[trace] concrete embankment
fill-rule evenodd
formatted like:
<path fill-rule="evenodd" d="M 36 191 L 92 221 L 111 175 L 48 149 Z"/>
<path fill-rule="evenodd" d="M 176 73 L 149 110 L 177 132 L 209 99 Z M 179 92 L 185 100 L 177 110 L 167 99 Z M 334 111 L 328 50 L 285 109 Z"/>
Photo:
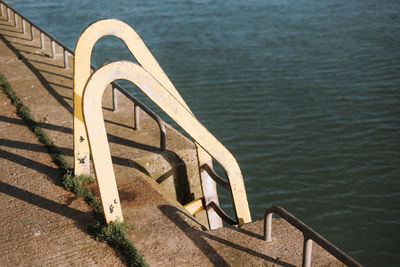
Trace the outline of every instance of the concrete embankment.
<path fill-rule="evenodd" d="M 151 266 L 172 266 L 181 265 L 222 266 L 301 265 L 303 239 L 301 233 L 282 220 L 274 219 L 274 240 L 269 243 L 262 240 L 262 220 L 239 227 L 229 227 L 208 231 L 193 217 L 187 214 L 182 204 L 200 194 L 197 163 L 193 143 L 169 127 L 167 131 L 167 146 L 165 151 L 159 150 L 159 132 L 155 122 L 149 117 L 142 113 L 140 130 L 135 130 L 132 125 L 132 103 L 120 94 L 118 111 L 111 112 L 111 91 L 106 91 L 104 98 L 104 113 L 124 218 L 130 226 L 127 232 L 129 238 L 137 247 Z M 120 265 L 125 263 L 119 254 L 105 244 L 96 242 L 85 230 L 91 218 L 91 211 L 84 201 L 62 188 L 60 174 L 45 149 L 17 116 L 13 107 L 5 96 L 0 95 L 0 163 L 2 174 L 0 181 L 1 206 L 0 217 L 1 263 L 8 265 Z M 72 64 L 65 66 L 63 53 L 52 53 L 50 39 L 46 37 L 44 48 L 40 43 L 40 35 L 37 28 L 34 36 L 28 31 L 24 32 L 22 25 L 1 16 L 0 21 L 0 70 L 24 104 L 30 109 L 33 116 L 43 130 L 72 164 Z M 313 262 L 317 265 L 341 265 L 318 246 L 313 246 Z M 95 183 L 88 186 L 96 191 Z"/>

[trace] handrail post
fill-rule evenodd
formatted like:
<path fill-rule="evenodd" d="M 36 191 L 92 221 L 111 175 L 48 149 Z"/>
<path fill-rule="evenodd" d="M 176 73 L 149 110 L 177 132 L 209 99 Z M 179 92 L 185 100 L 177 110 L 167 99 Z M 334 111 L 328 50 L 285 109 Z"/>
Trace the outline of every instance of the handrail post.
<path fill-rule="evenodd" d="M 42 32 L 40 32 L 40 37 L 41 49 L 45 50 L 45 40 L 44 33 Z"/>
<path fill-rule="evenodd" d="M 4 7 L 3 2 L 0 2 L 0 8 L 1 16 L 4 16 Z"/>
<path fill-rule="evenodd" d="M 7 21 L 10 21 L 11 19 L 11 9 L 7 7 Z"/>
<path fill-rule="evenodd" d="M 138 105 L 134 104 L 134 128 L 137 130 L 141 129 L 140 128 L 140 107 Z"/>
<path fill-rule="evenodd" d="M 18 15 L 15 11 L 14 14 L 14 24 L 16 28 L 19 27 L 18 19 Z"/>
<path fill-rule="evenodd" d="M 64 59 L 64 67 L 65 69 L 69 69 L 69 52 L 67 50 L 63 49 Z"/>
<path fill-rule="evenodd" d="M 52 53 L 52 57 L 56 57 L 57 56 L 56 51 L 56 44 L 54 40 L 51 40 L 51 47 Z"/>
<path fill-rule="evenodd" d="M 272 217 L 273 213 L 268 213 L 265 215 L 264 222 L 264 240 L 268 242 L 271 242 L 272 240 Z"/>
<path fill-rule="evenodd" d="M 22 19 L 22 26 L 23 34 L 27 33 L 26 32 L 26 20 L 24 19 Z"/>
<path fill-rule="evenodd" d="M 112 95 L 113 107 L 113 111 L 117 111 L 118 107 L 118 97 L 116 91 L 117 90 L 115 86 L 112 83 L 111 87 L 112 85 Z"/>
<path fill-rule="evenodd" d="M 222 219 L 216 210 L 212 208 L 208 208 L 208 206 L 212 201 L 219 207 L 219 201 L 217 192 L 216 181 L 211 175 L 210 173 L 213 172 L 212 165 L 212 158 L 200 147 L 196 143 L 196 149 L 198 158 L 201 183 L 203 192 L 205 205 L 208 218 L 209 227 L 211 230 L 220 228 L 224 225 L 222 223 Z M 228 190 L 230 190 L 228 183 L 226 183 Z M 203 166 L 199 164 L 204 163 Z"/>
<path fill-rule="evenodd" d="M 305 267 L 311 267 L 312 248 L 313 240 L 309 238 L 305 235 L 304 236 L 303 253 L 302 266 Z"/>

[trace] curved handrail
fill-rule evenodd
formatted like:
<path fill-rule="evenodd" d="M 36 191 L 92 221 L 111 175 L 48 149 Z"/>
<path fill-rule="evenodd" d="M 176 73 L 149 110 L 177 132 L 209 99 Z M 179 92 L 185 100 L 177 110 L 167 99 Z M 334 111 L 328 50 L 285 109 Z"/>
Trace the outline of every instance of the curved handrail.
<path fill-rule="evenodd" d="M 88 174 L 90 170 L 90 165 L 89 160 L 81 160 L 89 158 L 89 149 L 86 137 L 85 128 L 83 124 L 82 105 L 82 98 L 85 84 L 90 76 L 91 64 L 90 65 L 91 54 L 94 46 L 97 41 L 104 36 L 111 35 L 121 39 L 143 68 L 150 72 L 155 78 L 170 89 L 172 94 L 183 103 L 184 102 L 147 47 L 135 31 L 128 25 L 119 20 L 111 19 L 104 19 L 90 24 L 82 33 L 78 39 L 75 47 L 74 64 L 74 92 L 73 96 L 74 108 L 74 163 L 74 171 L 76 175 L 83 174 Z"/>
<path fill-rule="evenodd" d="M 97 40 L 106 35 L 112 35 L 121 39 L 142 67 L 161 84 L 168 93 L 176 99 L 184 109 L 193 115 L 189 108 L 169 79 L 138 35 L 130 26 L 118 20 L 112 19 L 105 19 L 93 23 L 86 28 L 78 39 L 75 49 L 74 74 L 74 128 L 75 174 L 86 173 L 89 171 L 89 160 L 81 164 L 83 158 L 89 158 L 89 151 L 87 141 L 83 136 L 87 133 L 84 130 L 82 119 L 82 111 L 79 104 L 82 102 L 83 87 L 89 77 L 90 73 L 89 67 L 91 54 L 93 47 Z M 234 180 L 230 181 L 232 193 L 235 210 L 243 210 L 239 214 L 246 214 L 244 218 L 238 217 L 239 223 L 251 222 L 251 218 L 243 182 L 237 182 Z M 215 182 L 209 177 L 207 173 L 201 172 L 202 187 L 206 205 L 211 201 L 218 203 L 218 198 L 216 190 Z M 195 142 L 199 164 L 199 167 L 206 163 L 212 165 L 212 158 Z M 222 226 L 221 220 L 216 217 L 212 210 L 207 211 L 210 225 L 212 229 Z"/>
<path fill-rule="evenodd" d="M 201 170 L 205 170 L 212 179 L 218 184 L 224 188 L 230 191 L 230 188 L 228 183 L 224 180 L 206 163 L 200 167 Z"/>
<path fill-rule="evenodd" d="M 243 223 L 251 221 L 249 209 L 242 206 L 237 202 L 244 198 L 247 201 L 242 175 L 239 167 L 235 159 L 229 151 L 204 127 L 182 103 L 145 69 L 135 63 L 127 61 L 117 61 L 103 66 L 93 74 L 88 81 L 85 89 L 82 108 L 94 164 L 104 210 L 107 221 L 114 220 L 122 218 L 122 213 L 117 213 L 109 212 L 108 207 L 113 206 L 113 211 L 120 208 L 119 204 L 112 203 L 119 202 L 109 148 L 107 140 L 101 107 L 101 98 L 106 86 L 111 82 L 118 79 L 124 79 L 132 82 L 141 90 L 158 106 L 170 117 L 209 154 L 214 157 L 225 170 L 229 180 L 233 198 L 233 202 L 239 223 Z M 111 192 L 109 197 L 102 197 L 107 195 L 107 191 Z M 106 182 L 111 179 L 113 182 Z"/>
<path fill-rule="evenodd" d="M 304 237 L 303 260 L 303 266 L 311 266 L 311 257 L 312 241 L 316 242 L 319 245 L 340 261 L 349 266 L 359 267 L 363 265 L 360 264 L 345 253 L 327 240 L 297 218 L 283 208 L 279 206 L 271 206 L 266 209 L 264 217 L 264 240 L 268 241 L 272 241 L 272 214 L 276 214 L 287 221 L 289 223 L 296 228 L 301 231 Z"/>
<path fill-rule="evenodd" d="M 206 208 L 212 208 L 220 217 L 224 221 L 230 225 L 236 225 L 239 223 L 233 219 L 220 208 L 220 206 L 213 201 L 211 201 L 207 206 Z"/>

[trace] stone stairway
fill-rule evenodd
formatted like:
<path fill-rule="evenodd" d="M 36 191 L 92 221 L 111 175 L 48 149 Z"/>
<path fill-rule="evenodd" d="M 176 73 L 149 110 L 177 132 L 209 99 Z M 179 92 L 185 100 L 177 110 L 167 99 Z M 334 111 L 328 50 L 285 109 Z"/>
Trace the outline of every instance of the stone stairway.
<path fill-rule="evenodd" d="M 103 110 L 124 218 L 130 227 L 127 232 L 130 238 L 151 266 L 201 265 L 234 266 L 272 266 L 279 265 L 286 266 L 301 265 L 303 239 L 301 233 L 282 220 L 274 219 L 274 241 L 267 243 L 261 239 L 263 226 L 261 220 L 238 227 L 227 227 L 207 232 L 199 222 L 204 222 L 204 214 L 200 214 L 197 218 L 187 214 L 182 205 L 194 199 L 202 196 L 196 156 L 193 143 L 168 125 L 165 151 L 159 148 L 159 130 L 153 119 L 141 111 L 141 129 L 136 131 L 133 126 L 133 105 L 124 95 L 118 95 L 119 107 L 117 111 L 112 111 L 111 87 L 103 95 Z M 0 18 L 0 71 L 6 78 L 18 96 L 29 109 L 44 131 L 72 164 L 72 57 L 71 53 L 26 20 L 3 6 Z M 18 136 L 21 132 L 12 125 L 21 128 L 21 124 L 7 114 L 2 116 L 2 146 L 14 149 L 17 143 L 10 136 Z M 315 244 L 313 251 L 313 264 L 323 266 L 341 265 L 335 259 Z M 65 201 L 61 204 L 73 212 L 80 209 L 89 210 L 82 201 L 69 203 Z M 5 252 L 8 258 L 15 257 L 24 260 L 19 251 L 4 251 L 4 246 L 0 251 Z M 18 213 L 12 216 L 21 221 L 29 219 L 21 207 Z M 37 173 L 27 173 L 21 168 L 21 182 L 32 176 L 41 176 Z M 8 151 L 0 161 L 2 170 L 8 169 Z M 55 172 L 47 174 L 56 185 L 62 178 Z M 9 250 L 22 246 L 27 240 L 21 236 Z M 52 231 L 73 231 L 50 224 Z M 39 190 L 38 194 L 44 202 L 50 197 Z M 9 223 L 9 217 L 0 217 L 5 228 Z M 45 249 L 48 255 L 52 255 L 54 249 L 50 246 Z M 35 165 L 37 160 L 34 155 L 28 165 Z M 8 231 L 28 231 L 23 228 L 15 228 Z M 37 205 L 41 209 L 49 210 L 48 207 Z M 96 192 L 96 184 L 89 185 Z M 45 157 L 46 151 L 40 150 L 41 155 Z M 2 243 L 8 240 L 2 235 Z M 7 179 L 13 174 L 6 172 Z M 39 257 L 50 257 L 40 253 Z M 54 221 L 50 214 L 49 223 Z M 2 184 L 8 181 L 1 179 Z M 115 265 L 110 263 L 100 265 Z"/>

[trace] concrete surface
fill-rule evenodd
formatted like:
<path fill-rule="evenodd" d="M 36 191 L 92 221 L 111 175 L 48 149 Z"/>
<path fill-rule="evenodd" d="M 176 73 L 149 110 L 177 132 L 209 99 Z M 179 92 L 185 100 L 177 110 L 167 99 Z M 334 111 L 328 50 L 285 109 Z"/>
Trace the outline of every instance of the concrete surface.
<path fill-rule="evenodd" d="M 83 200 L 75 197 L 75 195 L 63 189 L 61 182 L 62 178 L 57 167 L 52 161 L 45 148 L 15 113 L 15 107 L 11 106 L 9 99 L 1 91 L 0 96 L 0 167 L 1 171 L 0 182 L 0 266 L 9 266 L 28 265 L 32 266 L 47 265 L 114 266 L 123 266 L 124 262 L 113 249 L 104 243 L 97 242 L 86 233 L 86 229 L 91 220 L 90 209 Z"/>
<path fill-rule="evenodd" d="M 169 127 L 167 131 L 167 151 L 159 150 L 159 134 L 155 122 L 146 115 L 142 115 L 141 130 L 132 129 L 132 119 L 133 106 L 126 98 L 119 96 L 119 112 L 111 112 L 110 91 L 106 92 L 104 98 L 104 112 L 124 218 L 131 228 L 127 231 L 130 238 L 151 266 L 189 266 L 193 265 L 210 266 L 300 266 L 303 240 L 301 234 L 283 221 L 274 219 L 274 241 L 270 243 L 261 240 L 262 225 L 261 221 L 250 223 L 239 228 L 230 227 L 207 232 L 192 216 L 186 214 L 181 204 L 202 193 L 197 180 L 198 174 L 197 164 L 192 143 Z M 59 186 L 60 176 L 42 147 L 14 113 L 14 109 L 1 95 L 1 136 L 0 165 L 2 170 L 0 200 L 4 207 L 0 212 L 1 229 L 0 238 L 2 245 L 0 249 L 0 262 L 19 263 L 25 265 L 45 263 L 56 265 L 117 265 L 122 263 L 116 254 L 104 244 L 94 242 L 85 232 L 85 226 L 90 218 L 89 209 L 83 201 L 74 197 Z M 62 56 L 52 57 L 50 50 L 40 49 L 40 42 L 11 23 L 0 16 L 0 70 L 24 104 L 29 107 L 33 116 L 50 138 L 72 162 L 72 67 L 64 69 Z M 337 266 L 338 262 L 314 244 L 313 255 L 313 266 Z M 87 185 L 97 193 L 96 183 Z M 85 249 L 91 246 L 91 254 Z"/>

